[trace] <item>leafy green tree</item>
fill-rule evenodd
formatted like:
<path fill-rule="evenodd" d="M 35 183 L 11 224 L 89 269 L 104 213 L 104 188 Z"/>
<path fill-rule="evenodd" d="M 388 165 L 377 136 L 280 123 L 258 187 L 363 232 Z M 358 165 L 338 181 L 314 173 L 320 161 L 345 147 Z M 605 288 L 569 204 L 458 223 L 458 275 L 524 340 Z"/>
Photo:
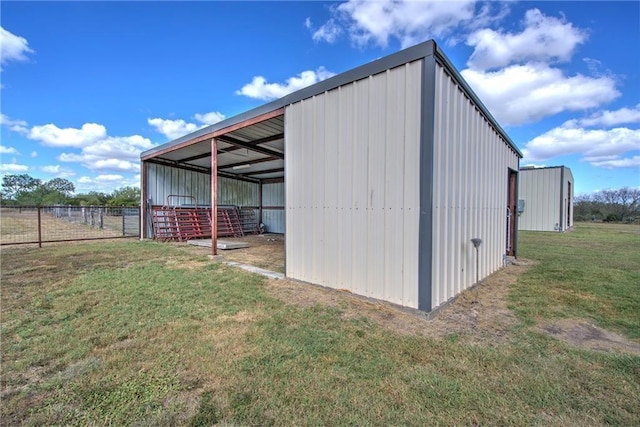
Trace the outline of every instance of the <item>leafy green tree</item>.
<path fill-rule="evenodd" d="M 640 189 L 636 189 L 625 187 L 618 189 L 601 191 L 591 194 L 576 197 L 574 204 L 574 216 L 576 220 L 588 220 L 625 221 L 632 221 L 640 217 Z"/>
<path fill-rule="evenodd" d="M 34 178 L 27 174 L 17 174 L 19 175 L 9 174 L 2 177 L 2 188 L 1 192 L 3 201 L 17 201 L 22 196 L 33 191 L 42 185 L 42 180 Z"/>
<path fill-rule="evenodd" d="M 72 196 L 75 191 L 75 187 L 73 183 L 65 179 L 59 178 L 55 178 L 47 182 L 43 185 L 48 190 L 52 192 L 56 192 L 61 194 L 68 198 Z"/>
<path fill-rule="evenodd" d="M 615 190 L 604 190 L 599 192 L 594 195 L 594 199 L 604 205 L 608 213 L 608 217 L 612 220 L 617 221 L 625 221 L 637 216 L 640 214 L 640 189 L 635 189 L 626 187 Z"/>
<path fill-rule="evenodd" d="M 22 174 L 18 175 L 4 175 L 2 183 L 2 197 L 3 201 L 11 201 L 20 205 L 44 205 L 67 204 L 75 189 L 73 183 L 65 179 L 60 178 L 56 178 L 44 183 L 39 179 L 34 178 L 27 174 Z"/>
<path fill-rule="evenodd" d="M 76 194 L 71 201 L 72 204 L 84 206 L 100 206 L 105 205 L 110 198 L 111 197 L 103 192 L 92 191 L 82 194 Z"/>
<path fill-rule="evenodd" d="M 116 190 L 111 194 L 111 198 L 107 201 L 107 205 L 112 206 L 139 206 L 140 202 L 141 194 L 140 189 L 136 187 L 127 186 Z"/>

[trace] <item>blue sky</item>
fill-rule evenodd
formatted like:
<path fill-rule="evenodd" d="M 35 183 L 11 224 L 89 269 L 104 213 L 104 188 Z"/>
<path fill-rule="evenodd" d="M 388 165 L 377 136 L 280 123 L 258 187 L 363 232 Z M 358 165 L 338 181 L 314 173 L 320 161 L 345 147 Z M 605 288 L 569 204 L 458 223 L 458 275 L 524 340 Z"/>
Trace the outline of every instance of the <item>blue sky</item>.
<path fill-rule="evenodd" d="M 616 2 L 486 2 L 467 0 L 448 2 L 384 0 L 371 2 L 10 2 L 0 2 L 1 48 L 1 173 L 26 173 L 45 180 L 61 177 L 74 182 L 77 192 L 109 191 L 127 185 L 139 185 L 139 153 L 199 128 L 240 113 L 302 87 L 433 37 L 526 156 L 521 165 L 566 165 L 573 170 L 577 194 L 625 186 L 640 187 L 640 3 L 636 1 Z"/>

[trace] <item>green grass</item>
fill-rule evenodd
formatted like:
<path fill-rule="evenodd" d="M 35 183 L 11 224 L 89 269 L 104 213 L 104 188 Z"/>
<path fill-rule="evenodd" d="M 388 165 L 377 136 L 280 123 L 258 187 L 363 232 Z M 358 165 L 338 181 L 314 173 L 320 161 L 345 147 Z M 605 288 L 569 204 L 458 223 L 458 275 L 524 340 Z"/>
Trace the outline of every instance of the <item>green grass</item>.
<path fill-rule="evenodd" d="M 520 256 L 541 261 L 527 273 L 511 291 L 512 308 L 530 323 L 536 320 L 565 317 L 589 319 L 605 328 L 620 332 L 634 339 L 640 339 L 640 227 L 632 225 L 577 223 L 575 230 L 567 233 L 520 232 Z"/>
<path fill-rule="evenodd" d="M 604 228 L 577 228 L 576 232 L 557 235 L 524 234 L 519 245 L 524 254 L 541 261 L 515 285 L 510 301 L 524 321 L 512 330 L 509 339 L 482 345 L 463 334 L 437 339 L 398 335 L 376 324 L 363 310 L 361 316 L 344 316 L 348 301 L 333 308 L 319 304 L 308 308 L 287 304 L 273 296 L 263 278 L 202 259 L 179 247 L 148 242 L 81 244 L 34 249 L 14 248 L 2 251 L 2 425 L 62 424 L 67 425 L 179 425 L 202 426 L 218 423 L 237 425 L 479 425 L 639 425 L 640 357 L 575 349 L 525 326 L 535 320 L 564 315 L 599 319 L 587 308 L 573 308 L 573 302 L 552 289 L 559 286 L 581 295 L 591 288 L 556 271 L 554 257 L 546 253 L 561 252 L 577 270 L 583 244 L 603 245 L 611 252 L 627 254 L 638 238 Z M 637 307 L 639 297 L 636 287 L 627 300 L 621 297 L 601 302 L 609 314 L 598 321 L 632 337 L 638 327 L 637 313 L 627 313 L 627 307 Z M 611 259 L 594 256 L 591 264 L 606 263 L 600 270 L 619 269 L 618 276 L 607 272 L 611 286 L 619 282 L 633 291 L 627 270 L 638 267 L 632 259 L 622 260 L 610 253 Z M 621 292 L 593 293 L 596 302 Z M 549 283 L 545 286 L 534 284 L 538 276 Z"/>

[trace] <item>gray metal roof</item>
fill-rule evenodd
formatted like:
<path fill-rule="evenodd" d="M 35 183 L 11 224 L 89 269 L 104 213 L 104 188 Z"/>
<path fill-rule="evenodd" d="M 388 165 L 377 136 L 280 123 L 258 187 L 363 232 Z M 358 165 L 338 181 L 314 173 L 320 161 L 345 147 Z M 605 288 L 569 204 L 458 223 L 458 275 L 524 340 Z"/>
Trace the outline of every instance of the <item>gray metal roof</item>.
<path fill-rule="evenodd" d="M 149 158 L 158 153 L 164 152 L 187 142 L 220 130 L 243 122 L 333 89 L 346 84 L 431 55 L 435 57 L 457 82 L 474 102 L 487 118 L 495 129 L 521 158 L 522 153 L 480 100 L 434 41 L 429 40 L 337 75 L 325 80 L 248 111 L 232 117 L 141 153 L 141 158 Z M 280 122 L 271 119 L 265 122 L 263 126 L 257 126 L 262 123 L 252 125 L 225 135 L 234 135 L 246 141 L 250 141 L 278 133 L 283 131 L 283 117 Z M 194 143 L 197 147 L 190 146 L 181 148 L 181 157 L 186 158 L 182 150 L 193 148 L 193 152 L 206 150 L 211 145 L 207 142 Z M 171 158 L 165 153 L 162 158 Z"/>

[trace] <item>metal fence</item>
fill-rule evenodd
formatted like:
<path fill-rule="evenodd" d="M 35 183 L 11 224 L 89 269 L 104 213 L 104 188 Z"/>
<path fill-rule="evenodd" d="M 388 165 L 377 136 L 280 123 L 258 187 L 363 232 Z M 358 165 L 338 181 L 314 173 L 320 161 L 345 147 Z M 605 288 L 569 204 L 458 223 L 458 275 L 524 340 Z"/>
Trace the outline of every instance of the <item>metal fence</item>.
<path fill-rule="evenodd" d="M 140 207 L 70 206 L 46 206 L 40 207 L 18 206 L 1 206 L 0 211 L 0 245 L 37 244 L 41 247 L 42 243 L 134 237 L 140 237 Z"/>

